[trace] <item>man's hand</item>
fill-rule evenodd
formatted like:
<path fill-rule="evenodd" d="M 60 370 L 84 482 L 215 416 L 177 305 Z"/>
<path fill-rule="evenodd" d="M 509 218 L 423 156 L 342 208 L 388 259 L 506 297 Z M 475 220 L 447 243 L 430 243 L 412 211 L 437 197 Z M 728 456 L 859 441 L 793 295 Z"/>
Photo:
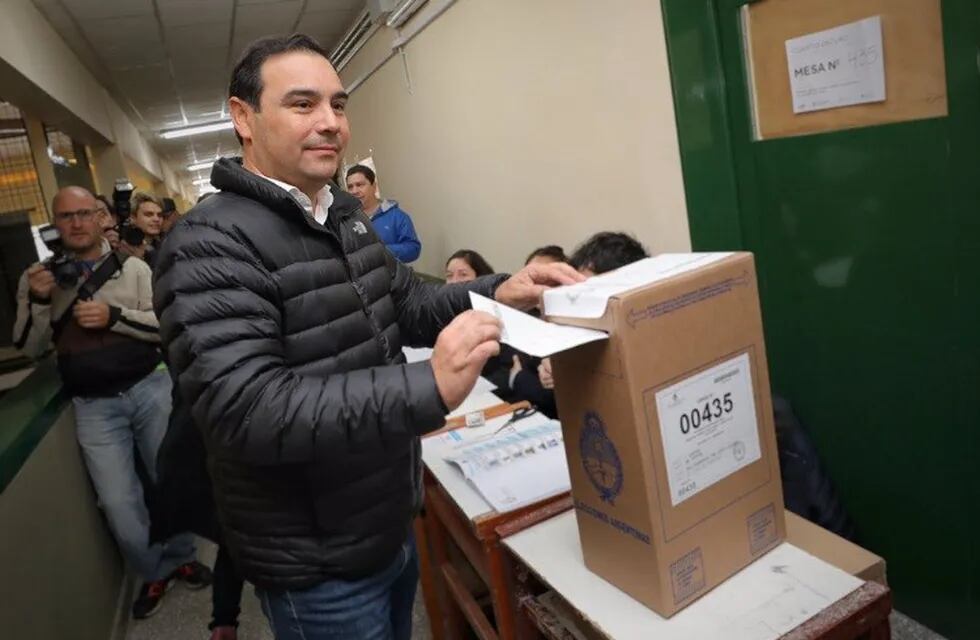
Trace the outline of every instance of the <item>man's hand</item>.
<path fill-rule="evenodd" d="M 94 301 L 79 301 L 74 305 L 73 314 L 76 320 L 81 327 L 88 329 L 103 329 L 108 327 L 110 316 L 110 311 L 109 307 L 106 303 Z"/>
<path fill-rule="evenodd" d="M 460 405 L 473 388 L 487 360 L 499 353 L 500 323 L 494 316 L 483 312 L 468 311 L 459 315 L 441 331 L 436 341 L 431 359 L 431 364 L 440 396 L 450 412 Z"/>
<path fill-rule="evenodd" d="M 495 299 L 499 302 L 518 309 L 527 310 L 539 305 L 544 291 L 555 286 L 574 284 L 585 280 L 586 278 L 566 263 L 555 262 L 546 264 L 532 264 L 527 266 L 500 285 L 496 290 Z"/>
<path fill-rule="evenodd" d="M 110 228 L 103 230 L 103 236 L 107 241 L 112 249 L 115 250 L 119 248 L 120 242 L 120 238 L 119 234 L 117 230 L 113 228 Z"/>
<path fill-rule="evenodd" d="M 27 278 L 30 290 L 34 297 L 41 300 L 49 300 L 53 289 L 56 283 L 53 273 L 43 265 L 39 263 L 30 267 L 27 271 Z"/>
<path fill-rule="evenodd" d="M 539 379 L 542 385 L 546 389 L 554 389 L 554 380 L 552 376 L 552 367 L 550 358 L 543 358 L 538 369 Z"/>

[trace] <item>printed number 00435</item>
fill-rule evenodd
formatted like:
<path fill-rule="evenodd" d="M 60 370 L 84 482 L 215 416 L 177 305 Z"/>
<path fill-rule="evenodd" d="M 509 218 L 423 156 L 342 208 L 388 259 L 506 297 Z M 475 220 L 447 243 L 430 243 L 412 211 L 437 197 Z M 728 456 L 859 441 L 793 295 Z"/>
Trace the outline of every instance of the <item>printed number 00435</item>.
<path fill-rule="evenodd" d="M 724 394 L 722 398 L 715 398 L 707 402 L 701 407 L 696 407 L 690 410 L 690 412 L 682 413 L 680 417 L 680 430 L 682 434 L 688 434 L 692 429 L 696 430 L 701 426 L 731 413 L 734 408 L 731 392 Z"/>

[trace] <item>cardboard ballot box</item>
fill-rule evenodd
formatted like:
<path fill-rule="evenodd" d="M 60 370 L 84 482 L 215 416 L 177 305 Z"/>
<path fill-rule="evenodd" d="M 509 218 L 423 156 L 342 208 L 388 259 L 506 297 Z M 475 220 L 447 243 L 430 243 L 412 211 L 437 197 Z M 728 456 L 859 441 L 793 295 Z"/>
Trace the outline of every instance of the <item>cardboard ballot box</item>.
<path fill-rule="evenodd" d="M 591 570 L 663 616 L 671 616 L 783 541 L 786 533 L 766 356 L 753 256 L 749 254 L 665 254 L 573 286 L 547 291 L 543 302 L 549 322 L 607 330 L 609 337 L 553 355 L 553 373 L 585 563 Z"/>

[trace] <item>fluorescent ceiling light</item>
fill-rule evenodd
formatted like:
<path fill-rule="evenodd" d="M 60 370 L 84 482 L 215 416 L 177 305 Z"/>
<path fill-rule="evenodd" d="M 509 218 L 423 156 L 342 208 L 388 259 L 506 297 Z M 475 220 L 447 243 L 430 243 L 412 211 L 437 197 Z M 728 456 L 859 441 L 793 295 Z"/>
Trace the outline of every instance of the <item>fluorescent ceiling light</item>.
<path fill-rule="evenodd" d="M 161 132 L 159 136 L 165 139 L 170 139 L 225 130 L 233 129 L 234 126 L 231 120 L 222 121 L 180 128 Z"/>
<path fill-rule="evenodd" d="M 193 181 L 192 184 L 197 185 L 209 185 L 210 183 L 210 179 L 208 178 L 204 178 L 202 179 L 198 179 Z"/>
<path fill-rule="evenodd" d="M 185 169 L 188 171 L 195 171 L 207 169 L 210 169 L 218 158 L 213 159 L 208 161 L 202 162 L 196 164 L 190 165 Z"/>

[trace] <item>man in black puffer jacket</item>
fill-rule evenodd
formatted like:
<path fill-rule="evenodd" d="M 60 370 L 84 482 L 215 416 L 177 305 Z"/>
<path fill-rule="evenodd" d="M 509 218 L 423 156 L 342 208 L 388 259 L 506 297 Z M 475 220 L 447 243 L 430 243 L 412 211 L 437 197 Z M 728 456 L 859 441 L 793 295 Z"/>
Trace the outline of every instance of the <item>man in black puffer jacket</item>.
<path fill-rule="evenodd" d="M 324 51 L 310 38 L 298 36 L 260 40 L 249 48 L 233 70 L 229 106 L 243 149 L 243 159 L 221 159 L 213 167 L 211 181 L 221 191 L 196 206 L 174 227 L 160 250 L 155 277 L 155 304 L 179 406 L 184 407 L 203 436 L 223 538 L 242 576 L 255 584 L 277 638 L 409 638 L 416 577 L 409 530 L 421 502 L 420 436 L 443 425 L 445 413 L 460 404 L 473 386 L 485 361 L 499 351 L 499 325 L 491 315 L 469 311 L 468 291 L 475 291 L 522 309 L 535 305 L 545 287 L 582 279 L 566 265 L 526 268 L 512 278 L 489 276 L 463 286 L 425 284 L 388 252 L 355 199 L 330 184 L 349 137 L 344 90 Z M 426 346 L 435 344 L 431 361 L 405 365 L 401 345 Z"/>

